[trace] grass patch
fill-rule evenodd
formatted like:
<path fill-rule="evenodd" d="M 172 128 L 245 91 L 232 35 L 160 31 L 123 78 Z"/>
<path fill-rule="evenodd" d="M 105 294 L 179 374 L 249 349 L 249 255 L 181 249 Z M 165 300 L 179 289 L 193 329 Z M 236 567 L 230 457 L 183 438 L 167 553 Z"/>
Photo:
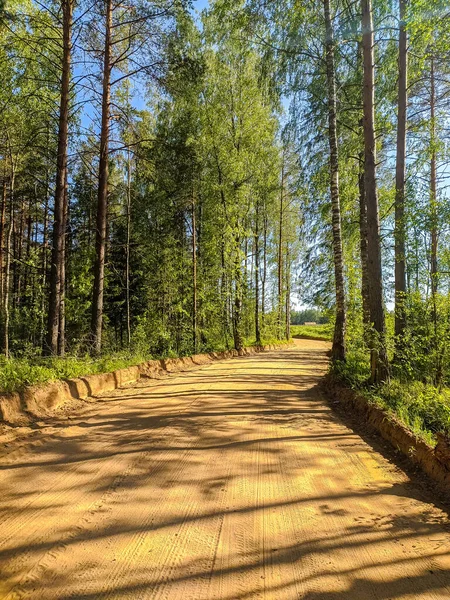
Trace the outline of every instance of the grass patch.
<path fill-rule="evenodd" d="M 371 395 L 376 402 L 394 414 L 410 429 L 416 434 L 426 439 L 430 443 L 435 444 L 435 434 L 438 432 L 450 434 L 450 389 L 439 390 L 434 386 L 415 381 L 404 383 L 394 379 L 390 383 L 382 386 Z"/>
<path fill-rule="evenodd" d="M 112 371 L 136 365 L 150 358 L 139 355 L 119 354 L 93 359 L 89 356 L 84 357 L 50 358 L 38 357 L 30 359 L 20 358 L 12 358 L 7 361 L 4 357 L 0 361 L 0 392 L 7 392 L 19 391 L 27 386 L 56 380 L 73 378 Z"/>
<path fill-rule="evenodd" d="M 293 338 L 298 338 L 327 341 L 332 341 L 333 337 L 333 324 L 330 323 L 326 324 L 322 324 L 313 326 L 305 325 L 291 325 L 291 334 Z"/>
<path fill-rule="evenodd" d="M 363 395 L 370 401 L 393 415 L 417 436 L 434 446 L 436 442 L 435 434 L 439 432 L 450 435 L 450 388 L 439 389 L 430 384 L 414 381 L 404 382 L 394 378 L 388 383 L 375 387 L 366 385 L 370 374 L 368 355 L 362 352 L 349 352 L 346 363 L 338 363 L 332 367 L 332 371 L 342 382 Z"/>
<path fill-rule="evenodd" d="M 19 391 L 30 385 L 40 384 L 61 379 L 68 379 L 87 376 L 93 374 L 106 373 L 140 364 L 155 357 L 138 354 L 121 353 L 94 359 L 90 356 L 78 357 L 69 356 L 65 358 L 48 357 L 15 358 L 7 359 L 0 355 L 0 393 L 9 393 Z M 273 344 L 280 345 L 291 343 L 285 340 L 263 339 L 263 345 Z M 246 340 L 245 346 L 256 346 L 256 342 Z M 171 353 L 166 357 L 177 358 L 176 353 Z M 225 345 L 223 348 L 217 347 L 214 351 L 226 350 Z"/>

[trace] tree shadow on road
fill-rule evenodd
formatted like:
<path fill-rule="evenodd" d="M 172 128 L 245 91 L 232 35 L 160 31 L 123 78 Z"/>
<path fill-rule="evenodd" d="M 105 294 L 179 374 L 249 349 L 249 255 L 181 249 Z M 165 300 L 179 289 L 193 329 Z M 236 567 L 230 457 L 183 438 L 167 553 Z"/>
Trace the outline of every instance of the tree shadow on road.
<path fill-rule="evenodd" d="M 260 599 L 351 600 L 450 597 L 450 533 L 446 516 L 403 475 L 381 458 L 372 461 L 370 450 L 360 436 L 340 422 L 318 392 L 319 377 L 327 361 L 323 353 L 292 351 L 285 355 L 273 353 L 252 358 L 244 370 L 244 358 L 209 369 L 190 372 L 160 386 L 140 387 L 109 399 L 68 421 L 45 423 L 50 432 L 34 453 L 23 451 L 0 466 L 3 488 L 1 500 L 2 536 L 0 543 L 1 593 L 12 592 L 18 597 L 43 600 L 85 600 L 152 597 L 234 600 Z"/>

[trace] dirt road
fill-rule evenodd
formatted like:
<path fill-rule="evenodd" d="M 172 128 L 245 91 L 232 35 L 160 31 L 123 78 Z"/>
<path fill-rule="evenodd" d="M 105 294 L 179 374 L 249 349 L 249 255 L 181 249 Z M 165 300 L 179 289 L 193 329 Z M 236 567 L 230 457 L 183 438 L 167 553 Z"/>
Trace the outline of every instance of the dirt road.
<path fill-rule="evenodd" d="M 447 516 L 431 504 L 406 476 L 336 418 L 316 388 L 326 368 L 326 343 L 299 341 L 295 348 L 213 364 L 157 382 L 147 381 L 132 389 L 119 391 L 35 432 L 28 441 L 12 442 L 2 450 L 0 481 L 0 599 L 67 600 L 126 599 L 193 600 L 290 599 L 327 600 L 450 599 L 450 536 Z"/>

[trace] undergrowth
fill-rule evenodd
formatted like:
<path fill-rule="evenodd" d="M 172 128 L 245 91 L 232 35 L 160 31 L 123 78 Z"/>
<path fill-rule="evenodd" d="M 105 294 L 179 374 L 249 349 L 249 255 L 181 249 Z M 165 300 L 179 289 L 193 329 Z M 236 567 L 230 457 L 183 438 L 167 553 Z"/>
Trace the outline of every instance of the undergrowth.
<path fill-rule="evenodd" d="M 346 363 L 336 363 L 331 368 L 332 373 L 346 385 L 356 390 L 369 400 L 395 416 L 408 428 L 431 445 L 435 445 L 436 441 L 435 435 L 439 432 L 450 435 L 450 389 L 446 387 L 439 389 L 434 385 L 417 381 L 401 381 L 397 378 L 393 377 L 390 382 L 375 387 L 367 384 L 370 373 L 369 362 L 367 352 L 359 351 L 353 351 L 348 354 Z"/>
<path fill-rule="evenodd" d="M 333 337 L 333 326 L 332 322 L 327 324 L 320 324 L 311 326 L 309 325 L 291 325 L 291 333 L 292 337 L 299 338 L 316 340 L 331 341 Z"/>
<path fill-rule="evenodd" d="M 18 391 L 27 386 L 62 379 L 66 379 L 108 372 L 138 364 L 150 358 L 138 355 L 119 354 L 93 359 L 88 356 L 83 357 L 49 358 L 42 357 L 1 359 L 0 366 L 0 392 L 11 392 Z"/>
<path fill-rule="evenodd" d="M 79 357 L 69 356 L 63 358 L 34 356 L 25 358 L 7 358 L 0 356 L 0 393 L 9 393 L 19 391 L 28 386 L 63 379 L 68 379 L 102 373 L 106 373 L 136 365 L 154 358 L 175 358 L 179 357 L 173 352 L 169 352 L 162 356 L 155 357 L 147 355 L 127 353 L 115 354 L 94 359 L 88 355 Z M 289 344 L 287 340 L 265 339 L 261 343 L 265 345 L 274 344 L 278 345 Z M 255 341 L 245 340 L 245 346 L 257 346 Z M 218 346 L 210 350 L 219 352 L 225 350 L 225 346 L 221 347 Z"/>

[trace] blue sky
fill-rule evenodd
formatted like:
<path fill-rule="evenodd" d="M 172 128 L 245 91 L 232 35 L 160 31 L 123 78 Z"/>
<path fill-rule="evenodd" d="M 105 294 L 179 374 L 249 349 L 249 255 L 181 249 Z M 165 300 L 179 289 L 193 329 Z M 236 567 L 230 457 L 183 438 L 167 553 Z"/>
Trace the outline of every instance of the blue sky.
<path fill-rule="evenodd" d="M 141 82 L 134 82 L 134 87 L 132 103 L 134 107 L 140 110 L 145 109 L 147 100 L 145 86 L 143 86 Z M 99 118 L 98 114 L 95 114 L 91 105 L 87 104 L 81 111 L 81 124 L 86 133 L 90 132 L 90 128 L 93 122 L 98 122 Z M 194 11 L 200 13 L 205 8 L 209 7 L 209 0 L 193 0 Z"/>
<path fill-rule="evenodd" d="M 209 6 L 209 0 L 195 0 L 193 1 L 194 13 L 196 13 L 199 15 L 201 11 Z"/>
<path fill-rule="evenodd" d="M 201 10 L 209 5 L 209 0 L 195 0 L 194 3 L 194 5 L 197 10 Z"/>

